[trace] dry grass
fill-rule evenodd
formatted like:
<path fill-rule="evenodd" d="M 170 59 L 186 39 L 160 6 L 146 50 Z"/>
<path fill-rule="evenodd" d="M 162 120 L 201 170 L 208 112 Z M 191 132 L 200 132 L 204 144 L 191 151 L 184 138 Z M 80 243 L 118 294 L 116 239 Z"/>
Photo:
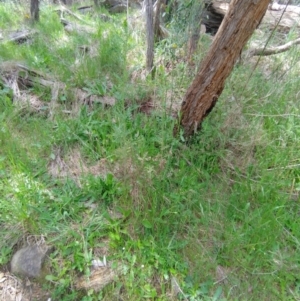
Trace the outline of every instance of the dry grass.
<path fill-rule="evenodd" d="M 0 272 L 0 300 L 3 301 L 30 301 L 30 299 L 25 290 L 21 281 L 13 275 L 8 272 Z"/>
<path fill-rule="evenodd" d="M 48 171 L 51 176 L 58 178 L 64 178 L 66 177 L 74 179 L 80 186 L 80 177 L 90 174 L 95 176 L 99 176 L 105 178 L 110 171 L 107 162 L 105 158 L 99 160 L 95 165 L 89 166 L 86 161 L 83 157 L 79 149 L 74 148 L 69 151 L 66 155 L 63 154 L 61 148 L 57 147 L 54 151 L 55 159 L 51 160 L 48 166 Z"/>

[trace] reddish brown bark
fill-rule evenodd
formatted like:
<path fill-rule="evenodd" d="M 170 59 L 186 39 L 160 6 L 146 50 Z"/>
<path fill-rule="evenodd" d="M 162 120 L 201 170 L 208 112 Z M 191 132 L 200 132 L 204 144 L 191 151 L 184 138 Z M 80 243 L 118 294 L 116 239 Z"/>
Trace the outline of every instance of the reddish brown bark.
<path fill-rule="evenodd" d="M 199 71 L 191 85 L 187 91 L 182 104 L 181 111 L 180 125 L 184 131 L 184 136 L 187 138 L 196 132 L 200 127 L 203 120 L 210 112 L 213 108 L 224 88 L 226 78 L 229 76 L 244 46 L 260 23 L 269 5 L 269 0 L 233 0 L 230 4 L 229 9 L 216 35 L 208 53 L 204 59 L 200 66 Z M 178 127 L 174 129 L 175 135 L 178 131 Z"/>

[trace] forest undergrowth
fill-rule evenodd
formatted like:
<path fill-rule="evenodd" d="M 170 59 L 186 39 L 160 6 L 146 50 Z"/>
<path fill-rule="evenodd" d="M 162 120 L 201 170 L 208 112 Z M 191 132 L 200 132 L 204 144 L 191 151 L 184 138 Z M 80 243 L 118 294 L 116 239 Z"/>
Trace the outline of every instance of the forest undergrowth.
<path fill-rule="evenodd" d="M 40 22 L 33 26 L 28 19 L 28 8 L 10 3 L 0 3 L 1 46 L 0 53 L 0 273 L 8 273 L 10 260 L 15 251 L 29 240 L 44 241 L 54 248 L 46 262 L 45 275 L 38 281 L 40 289 L 56 300 L 300 300 L 300 218 L 299 196 L 300 186 L 300 105 L 299 46 L 277 55 L 258 58 L 244 58 L 236 65 L 214 110 L 206 119 L 201 130 L 187 143 L 182 136 L 174 138 L 172 133 L 184 94 L 196 73 L 201 59 L 207 51 L 212 39 L 209 35 L 202 34 L 192 65 L 186 63 L 186 40 L 176 21 L 168 25 L 169 36 L 156 44 L 155 53 L 156 74 L 154 79 L 147 77 L 145 71 L 145 36 L 141 12 L 134 11 L 127 15 L 110 16 L 105 9 L 81 16 L 84 24 L 68 15 L 70 22 L 79 23 L 87 30 L 68 30 L 62 25 L 59 14 L 50 5 L 42 4 Z M 101 291 L 95 288 L 81 289 L 77 283 L 81 276 L 88 278 L 92 271 L 92 262 L 97 259 L 103 261 L 115 272 L 115 276 Z M 32 37 L 19 43 L 5 41 L 11 32 L 34 28 Z M 295 32 L 284 35 L 275 35 L 271 42 L 286 42 L 294 38 Z M 258 31 L 251 40 L 266 38 L 271 33 Z M 15 83 L 15 90 L 8 84 Z"/>

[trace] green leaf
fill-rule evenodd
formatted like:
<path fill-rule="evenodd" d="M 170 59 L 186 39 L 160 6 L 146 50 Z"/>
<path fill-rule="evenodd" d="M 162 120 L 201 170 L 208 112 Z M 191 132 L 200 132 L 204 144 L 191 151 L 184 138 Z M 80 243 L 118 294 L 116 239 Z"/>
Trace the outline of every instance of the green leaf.
<path fill-rule="evenodd" d="M 58 278 L 53 275 L 46 275 L 45 279 L 48 281 L 56 281 L 57 279 Z"/>
<path fill-rule="evenodd" d="M 147 220 L 143 220 L 142 223 L 144 227 L 148 229 L 152 229 L 152 224 Z"/>
<path fill-rule="evenodd" d="M 219 286 L 216 291 L 214 295 L 212 300 L 215 301 L 219 300 L 220 296 L 221 298 L 222 292 L 222 288 L 223 287 Z"/>

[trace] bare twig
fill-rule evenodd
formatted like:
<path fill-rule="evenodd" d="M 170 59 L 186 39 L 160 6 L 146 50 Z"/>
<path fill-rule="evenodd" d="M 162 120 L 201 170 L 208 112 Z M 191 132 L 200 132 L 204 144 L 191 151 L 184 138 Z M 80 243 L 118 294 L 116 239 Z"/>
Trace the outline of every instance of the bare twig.
<path fill-rule="evenodd" d="M 283 117 L 281 118 L 295 117 L 300 118 L 300 115 L 296 114 L 255 114 L 247 113 L 244 115 L 259 117 Z"/>
<path fill-rule="evenodd" d="M 249 52 L 249 56 L 255 56 L 262 55 L 264 56 L 276 54 L 284 52 L 290 49 L 292 46 L 300 44 L 300 38 L 297 39 L 289 42 L 283 45 L 277 47 L 267 48 L 262 48 L 250 49 Z"/>
<path fill-rule="evenodd" d="M 86 24 L 89 24 L 90 26 L 90 23 L 86 21 L 79 16 L 74 13 L 65 7 L 63 6 L 60 7 L 54 10 L 59 13 L 60 13 L 61 17 L 63 17 L 63 13 L 66 13 L 72 16 L 76 19 Z"/>

